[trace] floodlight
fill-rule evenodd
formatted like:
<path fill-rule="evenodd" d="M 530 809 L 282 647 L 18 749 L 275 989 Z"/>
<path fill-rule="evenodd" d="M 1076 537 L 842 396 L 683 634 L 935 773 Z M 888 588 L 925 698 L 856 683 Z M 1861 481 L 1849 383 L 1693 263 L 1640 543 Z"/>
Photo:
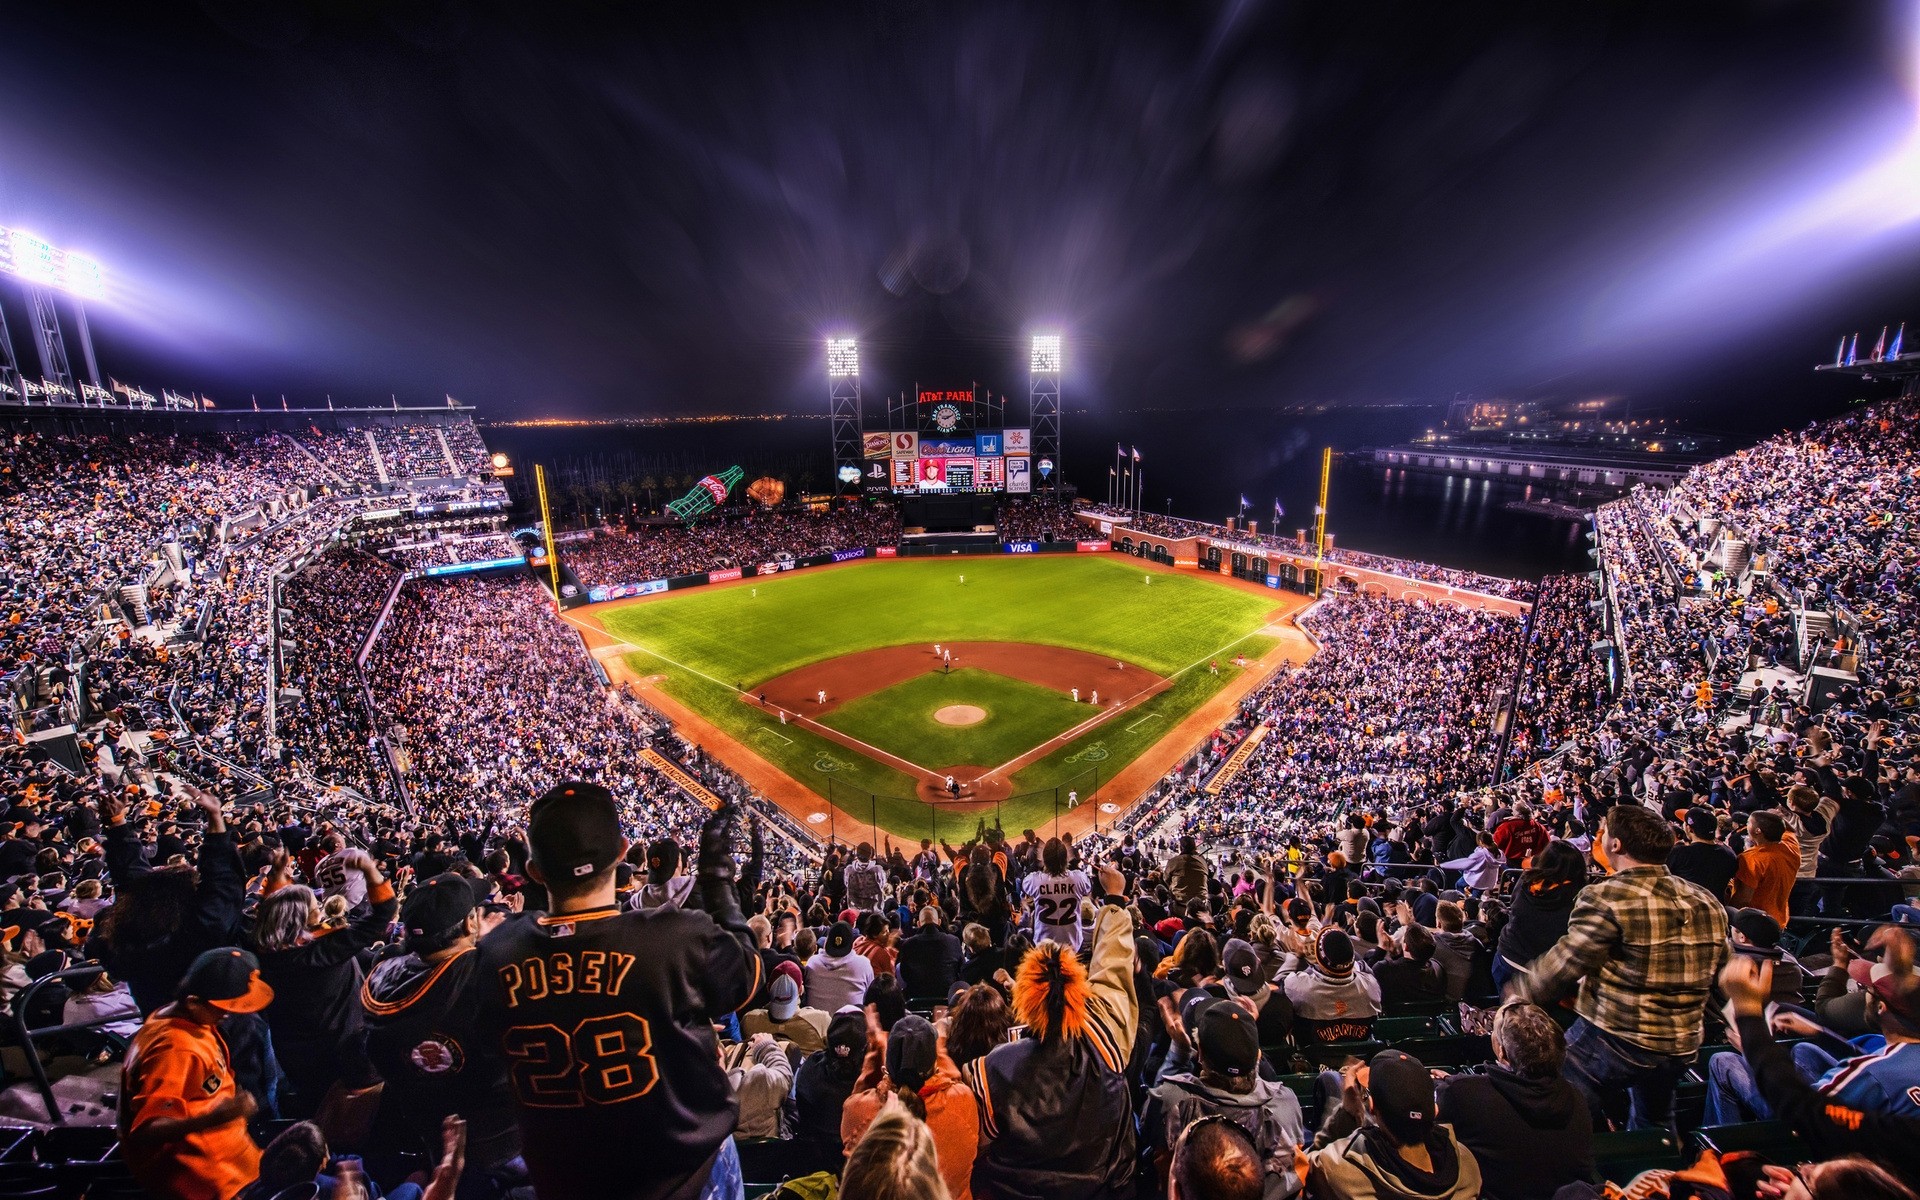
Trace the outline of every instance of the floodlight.
<path fill-rule="evenodd" d="M 505 453 L 496 452 L 491 457 L 491 463 L 494 468 L 499 469 L 507 466 L 509 461 L 508 457 Z"/>
<path fill-rule="evenodd" d="M 68 253 L 23 230 L 0 227 L 0 272 L 15 274 L 30 284 L 60 289 L 84 298 L 99 299 L 106 295 L 104 273 L 97 261 L 81 255 Z"/>
<path fill-rule="evenodd" d="M 1061 353 L 1061 339 L 1059 335 L 1035 335 L 1032 340 L 1031 371 L 1037 374 L 1059 374 L 1062 368 Z"/>
<path fill-rule="evenodd" d="M 851 338 L 830 338 L 827 342 L 827 354 L 828 374 L 830 378 L 854 377 L 858 375 L 858 358 L 856 342 Z"/>

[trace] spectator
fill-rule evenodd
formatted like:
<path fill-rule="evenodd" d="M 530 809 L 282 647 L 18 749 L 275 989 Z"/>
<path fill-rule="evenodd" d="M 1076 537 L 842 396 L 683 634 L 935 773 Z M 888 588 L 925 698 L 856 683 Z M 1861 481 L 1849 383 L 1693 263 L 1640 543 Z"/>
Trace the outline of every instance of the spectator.
<path fill-rule="evenodd" d="M 1561 1076 L 1566 1047 L 1561 1029 L 1543 1010 L 1529 1003 L 1508 1003 L 1499 1010 L 1492 1029 L 1495 1064 L 1481 1073 L 1457 1073 L 1440 1082 L 1437 1097 L 1438 1118 L 1473 1155 L 1482 1175 L 1482 1194 L 1492 1200 L 1517 1200 L 1554 1195 L 1561 1187 L 1590 1180 L 1594 1175 L 1593 1125 L 1584 1096 Z"/>
<path fill-rule="evenodd" d="M 1168 1200 L 1257 1200 L 1264 1195 L 1264 1172 L 1259 1151 L 1242 1128 L 1224 1119 L 1202 1119 L 1184 1127 L 1173 1148 L 1167 1186 Z"/>
<path fill-rule="evenodd" d="M 1739 869 L 1739 859 L 1730 848 L 1718 841 L 1718 815 L 1713 809 L 1698 805 L 1688 809 L 1685 819 L 1687 841 L 1675 847 L 1668 860 L 1669 870 L 1678 877 L 1693 883 L 1718 899 L 1731 899 L 1734 879 Z"/>
<path fill-rule="evenodd" d="M 1757 908 L 1784 926 L 1789 916 L 1789 900 L 1797 879 L 1801 858 L 1797 844 L 1792 840 L 1780 815 L 1772 811 L 1758 811 L 1749 816 L 1747 828 L 1749 846 L 1739 857 L 1733 890 L 1733 901 L 1736 906 Z"/>
<path fill-rule="evenodd" d="M 978 1146 L 980 1124 L 975 1096 L 962 1081 L 959 1069 L 947 1053 L 945 1039 L 925 1019 L 910 1015 L 895 1023 L 891 1031 L 882 1028 L 875 1010 L 866 1010 L 867 1049 L 861 1073 L 842 1110 L 841 1135 L 851 1169 L 857 1146 L 870 1126 L 889 1104 L 898 1104 L 927 1127 L 937 1148 L 938 1169 L 948 1194 L 958 1200 L 971 1196 L 970 1179 Z"/>
<path fill-rule="evenodd" d="M 866 1055 L 866 1018 L 861 1012 L 839 1012 L 833 1019 L 826 1034 L 826 1048 L 806 1058 L 797 1072 L 794 1087 L 796 1118 L 794 1139 L 799 1161 L 811 1170 L 840 1171 L 845 1156 L 841 1131 L 845 1104 L 855 1089 Z"/>
<path fill-rule="evenodd" d="M 1567 986 L 1578 983 L 1573 1005 L 1579 1017 L 1567 1036 L 1566 1076 L 1584 1092 L 1596 1117 L 1609 1097 L 1623 1090 L 1631 1096 L 1630 1126 L 1637 1129 L 1665 1124 L 1670 1118 L 1675 1085 L 1699 1046 L 1704 1008 L 1714 978 L 1726 956 L 1726 914 L 1719 902 L 1696 886 L 1671 876 L 1663 865 L 1675 842 L 1671 826 L 1646 809 L 1619 806 L 1608 812 L 1601 841 L 1615 874 L 1582 890 L 1576 899 L 1567 934 L 1516 981 L 1519 990 L 1540 1004 L 1554 1003 Z"/>
<path fill-rule="evenodd" d="M 826 1035 L 832 1016 L 820 1008 L 802 1006 L 801 969 L 790 962 L 783 962 L 775 971 L 767 990 L 765 1006 L 749 1010 L 740 1015 L 742 1036 L 750 1038 L 759 1033 L 767 1033 L 790 1044 L 794 1055 L 801 1057 L 819 1052 L 826 1047 Z"/>
<path fill-rule="evenodd" d="M 1368 1038 L 1380 1012 L 1381 986 L 1364 963 L 1357 962 L 1350 936 L 1336 926 L 1321 929 L 1311 960 L 1298 955 L 1291 956 L 1280 977 L 1286 996 L 1294 1007 L 1296 1039 L 1308 1042 L 1335 1042 Z"/>
<path fill-rule="evenodd" d="M 788 1057 L 770 1033 L 762 1032 L 749 1035 L 746 1042 L 720 1048 L 722 1064 L 739 1113 L 735 1136 L 750 1138 L 787 1138 L 791 1135 L 783 1108 L 793 1082 L 793 1069 Z"/>
<path fill-rule="evenodd" d="M 1299 1102 L 1290 1090 L 1259 1077 L 1261 1050 L 1256 1018 L 1234 999 L 1210 999 L 1195 1020 L 1196 1070 L 1168 1075 L 1152 1090 L 1142 1121 L 1143 1159 L 1156 1183 L 1163 1182 L 1171 1167 L 1173 1149 L 1181 1132 L 1198 1119 L 1219 1115 L 1243 1129 L 1251 1138 L 1262 1166 L 1264 1200 L 1280 1200 L 1301 1191 L 1302 1182 L 1294 1163 L 1303 1141 L 1303 1120 Z"/>
<path fill-rule="evenodd" d="M 807 1000 L 809 1005 L 831 1013 L 838 1013 L 849 1006 L 857 1007 L 875 975 L 868 957 L 854 953 L 854 934 L 851 925 L 841 920 L 832 926 L 820 951 L 806 962 Z"/>
<path fill-rule="evenodd" d="M 899 942 L 898 949 L 898 972 L 908 1000 L 945 999 L 960 976 L 963 954 L 962 940 L 943 930 L 941 909 L 930 904 L 920 910 L 913 933 Z"/>
<path fill-rule="evenodd" d="M 277 858 L 255 924 L 254 940 L 259 950 L 261 974 L 275 989 L 276 1001 L 264 1014 L 273 1033 L 275 1053 L 287 1075 L 288 1089 L 281 1108 L 291 1115 L 313 1115 L 336 1084 L 351 1090 L 368 1087 L 378 1079 L 364 1051 L 364 1014 L 358 1001 L 363 979 L 357 955 L 385 937 L 399 905 L 372 856 L 360 849 L 348 857 L 347 867 L 364 877 L 370 908 L 347 928 L 319 935 L 320 906 L 310 888 L 289 882 L 291 866 L 284 854 Z"/>
<path fill-rule="evenodd" d="M 840 1182 L 839 1195 L 848 1200 L 947 1200 L 950 1194 L 942 1176 L 935 1137 L 923 1122 L 912 1116 L 898 1096 L 890 1099 L 848 1157 Z"/>
<path fill-rule="evenodd" d="M 153 1013 L 132 1043 L 122 1068 L 119 1132 L 124 1157 L 134 1178 L 153 1194 L 192 1200 L 229 1200 L 257 1176 L 261 1158 L 245 1128 L 256 1109 L 252 1096 L 237 1085 L 227 1050 L 216 1029 L 225 1014 L 259 1012 L 275 999 L 252 955 L 235 948 L 214 948 L 197 956 L 180 981 L 178 999 Z"/>
<path fill-rule="evenodd" d="M 1389 1049 L 1376 1054 L 1364 1067 L 1350 1067 L 1343 1076 L 1336 1127 L 1353 1131 L 1333 1136 L 1309 1155 L 1315 1194 L 1333 1200 L 1472 1200 L 1480 1194 L 1481 1180 L 1476 1158 L 1437 1117 L 1434 1081 L 1417 1058 Z"/>

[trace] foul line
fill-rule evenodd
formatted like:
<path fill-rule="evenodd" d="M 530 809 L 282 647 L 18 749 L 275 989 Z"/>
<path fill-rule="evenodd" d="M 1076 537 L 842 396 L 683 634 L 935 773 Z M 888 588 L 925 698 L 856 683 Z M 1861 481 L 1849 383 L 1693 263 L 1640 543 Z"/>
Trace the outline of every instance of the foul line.
<path fill-rule="evenodd" d="M 787 745 L 793 745 L 794 741 L 770 728 L 762 727 L 755 730 L 756 734 L 763 734 L 777 738 Z"/>
<path fill-rule="evenodd" d="M 1136 731 L 1139 727 L 1151 721 L 1160 719 L 1161 715 L 1158 712 L 1146 714 L 1124 728 L 1126 732 L 1131 733 Z"/>

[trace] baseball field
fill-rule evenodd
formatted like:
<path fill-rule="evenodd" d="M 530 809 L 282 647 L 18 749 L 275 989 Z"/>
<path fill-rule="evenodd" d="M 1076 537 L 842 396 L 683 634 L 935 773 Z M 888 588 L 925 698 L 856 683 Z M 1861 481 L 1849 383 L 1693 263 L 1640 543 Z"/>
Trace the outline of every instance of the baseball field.
<path fill-rule="evenodd" d="M 592 619 L 618 642 L 631 672 L 847 815 L 907 838 L 960 833 L 983 816 L 1014 829 L 1042 826 L 1063 806 L 1091 795 L 1274 648 L 1268 627 L 1284 606 L 1280 596 L 1242 590 L 1197 574 L 1146 570 L 1117 554 L 1036 557 L 904 559 L 797 572 L 598 606 Z"/>

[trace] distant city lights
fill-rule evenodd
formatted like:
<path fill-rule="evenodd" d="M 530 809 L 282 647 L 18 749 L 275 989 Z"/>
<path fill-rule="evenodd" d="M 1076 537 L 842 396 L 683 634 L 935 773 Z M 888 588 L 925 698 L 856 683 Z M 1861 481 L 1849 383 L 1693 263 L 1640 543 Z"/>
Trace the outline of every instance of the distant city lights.
<path fill-rule="evenodd" d="M 1035 335 L 1032 341 L 1031 372 L 1039 374 L 1059 374 L 1062 369 L 1061 339 L 1059 335 Z"/>
<path fill-rule="evenodd" d="M 832 378 L 856 377 L 859 373 L 857 346 L 854 338 L 829 338 L 827 342 L 827 353 L 828 375 Z"/>
<path fill-rule="evenodd" d="M 0 227 L 0 271 L 16 275 L 30 284 L 55 288 L 88 299 L 105 298 L 106 290 L 103 270 L 97 262 L 85 256 L 64 251 L 23 230 Z"/>

